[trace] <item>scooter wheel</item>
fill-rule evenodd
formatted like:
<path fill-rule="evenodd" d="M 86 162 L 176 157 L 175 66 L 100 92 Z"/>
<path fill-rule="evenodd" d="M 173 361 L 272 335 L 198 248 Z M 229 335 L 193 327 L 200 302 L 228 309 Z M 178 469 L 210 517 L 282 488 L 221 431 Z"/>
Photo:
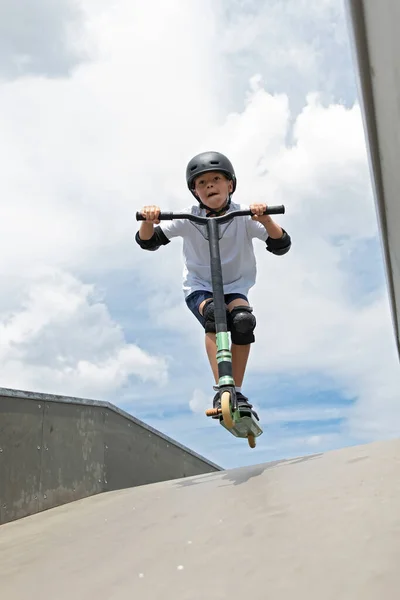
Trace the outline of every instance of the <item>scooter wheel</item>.
<path fill-rule="evenodd" d="M 250 447 L 251 448 L 255 448 L 256 444 L 255 436 L 251 434 L 248 434 L 247 441 L 248 439 L 248 443 Z"/>
<path fill-rule="evenodd" d="M 223 419 L 225 424 L 228 429 L 234 428 L 234 422 L 232 418 L 231 410 L 230 397 L 230 391 L 224 391 L 221 395 L 221 406 Z"/>

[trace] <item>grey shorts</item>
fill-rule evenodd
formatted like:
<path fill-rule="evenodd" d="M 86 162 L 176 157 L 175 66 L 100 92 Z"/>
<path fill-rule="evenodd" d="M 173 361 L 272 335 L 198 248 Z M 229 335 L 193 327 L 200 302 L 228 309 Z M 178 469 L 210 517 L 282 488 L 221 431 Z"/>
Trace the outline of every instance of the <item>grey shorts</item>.
<path fill-rule="evenodd" d="M 212 292 L 201 290 L 191 293 L 186 299 L 186 303 L 188 307 L 204 328 L 205 328 L 205 321 L 204 317 L 200 314 L 199 309 L 200 304 L 205 300 L 213 297 Z M 235 299 L 240 298 L 248 302 L 248 298 L 244 295 L 239 293 L 230 293 L 224 295 L 224 299 L 226 304 L 227 305 Z"/>

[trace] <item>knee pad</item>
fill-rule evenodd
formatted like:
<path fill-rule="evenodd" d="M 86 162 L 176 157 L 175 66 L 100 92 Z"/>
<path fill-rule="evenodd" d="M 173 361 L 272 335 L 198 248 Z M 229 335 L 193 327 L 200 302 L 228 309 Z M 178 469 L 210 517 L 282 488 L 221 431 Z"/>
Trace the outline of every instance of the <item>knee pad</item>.
<path fill-rule="evenodd" d="M 208 333 L 208 332 L 215 333 L 216 331 L 215 323 L 214 304 L 213 300 L 209 298 L 206 302 L 203 309 L 203 317 L 205 321 L 205 332 Z"/>
<path fill-rule="evenodd" d="M 254 330 L 256 325 L 256 319 L 253 314 L 253 310 L 250 306 L 244 305 L 233 307 L 230 313 L 230 320 L 231 342 L 237 345 L 246 345 L 255 342 Z"/>
<path fill-rule="evenodd" d="M 214 305 L 213 299 L 206 300 L 203 310 L 203 317 L 205 320 L 205 332 L 207 333 L 211 332 L 212 333 L 216 333 L 216 331 Z M 229 331 L 229 321 L 230 317 L 228 311 L 226 311 L 227 325 Z"/>

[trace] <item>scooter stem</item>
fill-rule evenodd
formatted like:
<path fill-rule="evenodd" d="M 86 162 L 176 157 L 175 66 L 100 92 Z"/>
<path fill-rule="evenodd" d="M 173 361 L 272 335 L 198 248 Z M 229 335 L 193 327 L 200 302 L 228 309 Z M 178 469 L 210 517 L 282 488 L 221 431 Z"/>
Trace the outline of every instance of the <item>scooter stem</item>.
<path fill-rule="evenodd" d="M 230 343 L 227 324 L 223 285 L 222 271 L 219 244 L 219 224 L 214 218 L 210 217 L 207 221 L 207 225 L 209 241 L 211 276 L 212 283 L 216 334 L 217 353 L 216 355 L 218 367 L 219 382 L 218 383 L 219 387 L 224 386 L 235 386 L 232 370 L 232 355 L 230 349 Z"/>

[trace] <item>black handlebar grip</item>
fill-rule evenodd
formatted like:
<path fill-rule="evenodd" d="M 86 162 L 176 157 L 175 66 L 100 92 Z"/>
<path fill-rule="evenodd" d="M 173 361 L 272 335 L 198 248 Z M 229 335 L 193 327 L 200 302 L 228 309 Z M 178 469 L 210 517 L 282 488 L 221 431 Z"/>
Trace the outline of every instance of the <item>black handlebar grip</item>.
<path fill-rule="evenodd" d="M 157 220 L 171 220 L 173 217 L 174 213 L 172 212 L 160 212 L 160 213 Z M 136 220 L 139 221 L 145 221 L 145 217 L 139 212 L 140 211 L 136 212 Z"/>
<path fill-rule="evenodd" d="M 285 214 L 285 206 L 283 205 L 277 205 L 279 206 L 275 206 L 267 207 L 267 209 L 265 212 L 265 214 Z"/>

